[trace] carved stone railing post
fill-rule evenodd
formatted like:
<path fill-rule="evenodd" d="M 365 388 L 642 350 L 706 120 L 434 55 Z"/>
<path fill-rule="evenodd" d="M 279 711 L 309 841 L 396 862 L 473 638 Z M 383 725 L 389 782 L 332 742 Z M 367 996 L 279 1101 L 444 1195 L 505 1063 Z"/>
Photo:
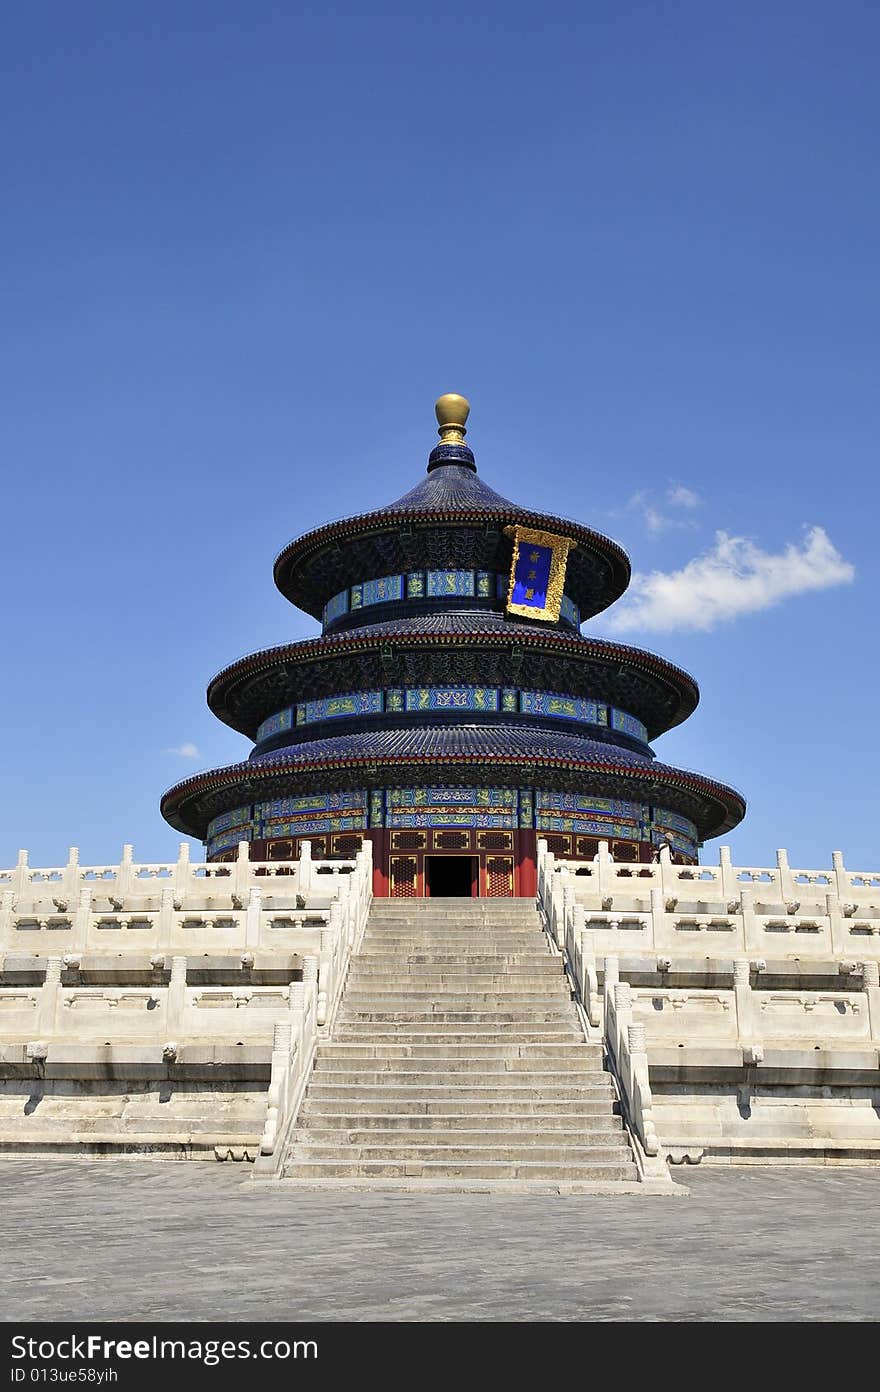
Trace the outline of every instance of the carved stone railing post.
<path fill-rule="evenodd" d="M 734 991 L 738 1045 L 741 1047 L 757 1043 L 757 1024 L 753 992 L 751 986 L 751 962 L 746 958 L 736 958 L 733 964 Z"/>
<path fill-rule="evenodd" d="M 626 1040 L 628 1027 L 632 1021 L 632 989 L 629 983 L 619 981 L 614 985 L 615 1045 L 615 1056 L 617 1056 L 621 1043 Z"/>
<path fill-rule="evenodd" d="M 188 842 L 180 842 L 177 861 L 174 868 L 173 881 L 173 886 L 176 898 L 185 899 L 190 887 L 191 878 L 190 851 Z"/>
<path fill-rule="evenodd" d="M 289 1022 L 277 1022 L 274 1027 L 270 1075 L 266 1112 L 260 1144 L 260 1154 L 269 1156 L 274 1153 L 279 1137 L 279 1131 L 287 1110 L 290 1088 L 291 1060 L 291 1026 Z"/>
<path fill-rule="evenodd" d="M 303 1043 L 303 1034 L 305 995 L 305 984 L 301 981 L 290 983 L 288 990 L 289 1011 L 292 1035 L 292 1048 L 302 1051 Z"/>
<path fill-rule="evenodd" d="M 236 896 L 240 902 L 246 902 L 251 881 L 250 850 L 250 843 L 246 841 L 239 841 L 237 848 L 236 860 L 233 865 L 233 873 L 231 879 L 225 882 L 229 887 L 229 893 Z"/>
<path fill-rule="evenodd" d="M 607 840 L 599 840 L 596 860 L 597 870 L 597 885 L 600 901 L 613 893 L 616 883 L 614 861 L 610 854 Z"/>
<path fill-rule="evenodd" d="M 659 1141 L 653 1114 L 653 1101 L 650 1087 L 645 1026 L 640 1023 L 629 1023 L 627 1031 L 627 1048 L 632 1106 L 632 1119 L 639 1140 L 647 1156 L 658 1156 L 660 1148 Z"/>
<path fill-rule="evenodd" d="M 327 1023 L 334 999 L 334 971 L 337 945 L 339 938 L 339 923 L 341 912 L 338 905 L 334 904 L 331 909 L 331 925 L 320 930 L 320 956 L 318 966 L 316 1016 L 316 1023 L 320 1028 Z M 335 923 L 332 909 L 336 910 Z"/>
<path fill-rule="evenodd" d="M 317 995 L 317 988 L 319 960 L 317 955 L 308 954 L 303 957 L 304 1008 L 308 1008 L 309 1002 L 314 1006 Z"/>
<path fill-rule="evenodd" d="M 671 933 L 671 916 L 667 916 L 663 888 L 660 886 L 650 889 L 651 918 L 650 946 L 655 949 L 671 945 L 669 940 Z"/>
<path fill-rule="evenodd" d="M 68 854 L 68 861 L 64 871 L 63 880 L 63 894 L 70 900 L 76 896 L 79 886 L 79 848 L 70 846 Z"/>
<path fill-rule="evenodd" d="M 78 892 L 75 902 L 73 945 L 78 951 L 84 951 L 89 945 L 89 941 L 91 918 L 91 888 L 87 885 L 82 885 Z"/>
<path fill-rule="evenodd" d="M 28 851 L 21 848 L 18 852 L 16 866 L 12 878 L 12 886 L 15 902 L 20 903 L 24 895 L 28 892 L 30 887 L 28 859 Z"/>
<path fill-rule="evenodd" d="M 170 950 L 173 945 L 176 920 L 174 907 L 175 891 L 172 885 L 166 883 L 161 889 L 160 902 L 157 930 L 157 948 L 164 950 Z"/>
<path fill-rule="evenodd" d="M 875 960 L 863 962 L 863 990 L 867 1000 L 870 1035 L 872 1041 L 880 1043 L 880 964 Z"/>
<path fill-rule="evenodd" d="M 679 887 L 676 868 L 672 861 L 669 845 L 664 844 L 660 846 L 658 858 L 662 891 L 664 902 L 678 895 Z"/>
<path fill-rule="evenodd" d="M 122 849 L 122 856 L 116 873 L 116 896 L 124 902 L 134 892 L 133 847 L 132 843 L 125 843 Z"/>
<path fill-rule="evenodd" d="M 186 990 L 187 956 L 175 954 L 172 958 L 168 993 L 167 1026 L 170 1036 L 176 1038 L 184 1032 L 186 1004 Z"/>
<path fill-rule="evenodd" d="M 764 946 L 763 937 L 759 931 L 755 911 L 755 897 L 754 890 L 750 887 L 742 887 L 740 893 L 740 909 L 743 925 L 743 946 L 746 951 L 762 951 Z"/>
<path fill-rule="evenodd" d="M 13 944 L 14 891 L 10 887 L 0 892 L 0 951 L 4 952 L 10 949 Z"/>
<path fill-rule="evenodd" d="M 260 944 L 262 901 L 262 888 L 258 885 L 252 885 L 248 893 L 247 904 L 245 915 L 245 944 L 248 949 L 257 949 Z"/>
<path fill-rule="evenodd" d="M 845 869 L 843 852 L 837 850 L 832 852 L 832 865 L 836 883 L 837 896 L 840 901 L 847 901 L 850 897 L 850 887 L 848 874 Z"/>
<path fill-rule="evenodd" d="M 779 877 L 779 886 L 782 900 L 785 904 L 798 898 L 789 862 L 787 849 L 777 849 L 777 866 Z"/>
<path fill-rule="evenodd" d="M 736 880 L 736 876 L 732 865 L 731 852 L 729 845 L 720 847 L 719 861 L 721 872 L 721 890 L 723 898 L 728 902 L 737 897 L 739 887 Z"/>
<path fill-rule="evenodd" d="M 847 953 L 849 949 L 849 940 L 848 929 L 842 912 L 840 899 L 837 893 L 828 892 L 826 896 L 826 911 L 829 923 L 830 941 L 831 947 L 835 954 Z"/>
<path fill-rule="evenodd" d="M 572 922 L 576 903 L 575 896 L 575 890 L 570 875 L 566 875 L 563 883 L 562 904 L 562 912 L 560 920 L 556 923 L 556 941 L 559 948 L 564 951 L 567 933 Z"/>
<path fill-rule="evenodd" d="M 38 1027 L 41 1034 L 52 1035 L 56 1030 L 57 1013 L 61 986 L 62 957 L 51 956 L 47 959 L 45 980 L 40 991 L 37 1011 Z"/>
<path fill-rule="evenodd" d="M 311 890 L 313 880 L 311 850 L 311 841 L 305 840 L 300 842 L 298 869 L 298 886 L 301 893 L 305 895 Z"/>

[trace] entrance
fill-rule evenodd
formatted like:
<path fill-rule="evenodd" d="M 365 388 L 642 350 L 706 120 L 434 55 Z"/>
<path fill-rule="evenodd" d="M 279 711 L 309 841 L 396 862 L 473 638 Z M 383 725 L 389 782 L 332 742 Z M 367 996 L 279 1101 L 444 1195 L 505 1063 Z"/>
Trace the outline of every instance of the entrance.
<path fill-rule="evenodd" d="M 431 897 L 476 897 L 477 891 L 478 857 L 460 856 L 425 856 L 425 893 Z"/>

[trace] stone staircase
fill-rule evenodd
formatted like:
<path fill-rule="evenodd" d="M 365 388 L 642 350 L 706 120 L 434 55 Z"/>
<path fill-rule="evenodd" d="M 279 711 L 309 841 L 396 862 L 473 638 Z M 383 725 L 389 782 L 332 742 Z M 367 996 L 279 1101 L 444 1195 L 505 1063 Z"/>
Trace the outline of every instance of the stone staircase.
<path fill-rule="evenodd" d="M 599 1046 L 586 1043 L 559 956 L 553 954 L 532 900 L 375 900 L 361 949 L 354 961 L 331 1040 L 322 1044 L 285 1162 L 284 1178 L 315 1182 L 436 1181 L 441 1188 L 516 1183 L 611 1185 L 636 1183 L 638 1176 Z"/>

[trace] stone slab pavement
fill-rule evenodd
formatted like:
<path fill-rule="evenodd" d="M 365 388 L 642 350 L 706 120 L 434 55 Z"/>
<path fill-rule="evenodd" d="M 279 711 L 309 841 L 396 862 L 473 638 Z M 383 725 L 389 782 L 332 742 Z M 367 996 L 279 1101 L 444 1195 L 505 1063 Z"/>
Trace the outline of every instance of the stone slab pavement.
<path fill-rule="evenodd" d="M 245 1185 L 243 1166 L 209 1162 L 0 1159 L 4 1217 L 0 1237 L 0 1316 L 4 1321 L 133 1320 L 571 1321 L 576 1320 L 876 1320 L 880 1311 L 880 1256 L 876 1220 L 880 1204 L 880 1169 L 687 1169 L 690 1197 L 331 1192 Z"/>

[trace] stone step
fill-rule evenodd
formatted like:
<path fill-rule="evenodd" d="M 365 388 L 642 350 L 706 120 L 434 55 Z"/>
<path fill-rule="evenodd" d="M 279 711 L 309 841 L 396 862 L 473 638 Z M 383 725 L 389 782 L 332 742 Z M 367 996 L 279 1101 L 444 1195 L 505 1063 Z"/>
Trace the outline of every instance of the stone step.
<path fill-rule="evenodd" d="M 537 919 L 520 919 L 514 923 L 491 923 L 484 919 L 473 919 L 470 923 L 448 919 L 438 923 L 408 923 L 398 918 L 397 922 L 369 923 L 363 936 L 364 942 L 382 942 L 390 938 L 409 938 L 445 940 L 448 936 L 503 941 L 509 938 L 529 938 L 536 942 L 543 938 L 544 942 L 549 941 L 543 926 Z"/>
<path fill-rule="evenodd" d="M 428 1067 L 442 1066 L 444 1062 L 472 1064 L 477 1069 L 499 1063 L 523 1063 L 531 1061 L 547 1067 L 551 1062 L 566 1068 L 602 1068 L 602 1050 L 578 1040 L 537 1044 L 529 1040 L 499 1043 L 469 1042 L 431 1042 L 424 1044 L 392 1042 L 388 1044 L 363 1041 L 337 1041 L 334 1036 L 334 1042 L 320 1044 L 316 1064 L 339 1063 L 356 1066 L 362 1061 L 393 1062 L 409 1060 L 418 1061 Z"/>
<path fill-rule="evenodd" d="M 544 970 L 563 970 L 562 956 L 543 949 L 540 943 L 529 946 L 522 944 L 448 943 L 435 941 L 423 943 L 400 943 L 360 952 L 352 958 L 352 966 L 379 967 L 388 964 L 397 964 L 403 967 L 425 967 L 435 969 L 445 967 L 482 967 L 488 970 L 502 970 L 515 967 L 530 968 L 544 964 Z"/>
<path fill-rule="evenodd" d="M 385 927 L 401 925 L 420 930 L 436 923 L 461 923 L 466 926 L 485 925 L 502 930 L 508 927 L 542 925 L 542 918 L 533 904 L 513 913 L 497 914 L 479 909 L 469 911 L 438 909 L 417 914 L 403 910 L 391 911 L 376 910 L 375 901 L 369 917 L 367 931 L 380 930 Z"/>
<path fill-rule="evenodd" d="M 596 1124 L 600 1119 L 610 1124 L 617 1116 L 617 1102 L 613 1101 L 610 1086 L 570 1103 L 567 1096 L 562 1101 L 535 1100 L 522 1101 L 442 1098 L 432 1101 L 386 1097 L 384 1091 L 377 1102 L 363 1103 L 350 1097 L 319 1099 L 308 1093 L 303 1103 L 300 1115 L 304 1118 L 314 1117 L 345 1125 L 366 1125 L 398 1118 L 401 1122 L 423 1119 L 428 1124 L 438 1117 L 453 1124 L 499 1127 L 521 1122 L 527 1129 L 539 1124 L 551 1127 Z"/>
<path fill-rule="evenodd" d="M 570 1021 L 574 1018 L 572 1004 L 566 1000 L 556 1007 L 535 1009 L 531 1012 L 508 1010 L 489 1011 L 461 1010 L 445 1010 L 440 1007 L 429 1010 L 419 1009 L 412 1011 L 353 1009 L 343 1004 L 337 1017 L 338 1025 L 380 1024 L 434 1028 L 474 1027 L 505 1028 L 514 1026 L 528 1028 L 534 1023 L 536 1027 Z"/>
<path fill-rule="evenodd" d="M 550 956 L 558 959 L 558 955 L 551 949 L 550 940 L 542 933 L 517 934 L 490 938 L 483 934 L 464 935 L 460 933 L 447 935 L 433 933 L 426 937 L 364 938 L 355 960 L 377 956 L 387 956 L 412 952 L 482 952 L 487 955 L 496 952 L 527 952 L 532 956 Z"/>
<path fill-rule="evenodd" d="M 404 912 L 370 912 L 367 931 L 381 931 L 385 928 L 401 926 L 416 931 L 422 931 L 437 926 L 485 927 L 500 931 L 511 928 L 543 927 L 542 920 L 534 906 L 517 912 L 498 915 L 481 911 L 457 911 L 437 910 L 416 915 Z"/>
<path fill-rule="evenodd" d="M 535 1078 L 521 1074 L 498 1079 L 492 1084 L 472 1082 L 459 1075 L 454 1082 L 448 1078 L 436 1083 L 417 1080 L 388 1077 L 379 1082 L 356 1081 L 340 1082 L 331 1073 L 313 1080 L 309 1086 L 309 1099 L 315 1102 L 343 1100 L 349 1106 L 371 1101 L 394 1102 L 411 1100 L 416 1102 L 449 1101 L 480 1103 L 496 1101 L 507 1103 L 534 1101 L 557 1102 L 574 1106 L 582 1100 L 612 1099 L 613 1093 L 608 1076 L 597 1074 L 587 1079 L 579 1076 L 576 1082 L 560 1081 L 558 1074 L 549 1075 L 554 1081 L 546 1081 L 547 1074 Z"/>
<path fill-rule="evenodd" d="M 455 931 L 466 933 L 481 932 L 502 935 L 509 933 L 540 933 L 545 930 L 541 918 L 533 912 L 531 915 L 518 915 L 502 920 L 482 915 L 461 916 L 457 915 L 435 915 L 430 918 L 409 919 L 404 916 L 388 916 L 378 919 L 370 915 L 365 936 L 378 936 L 393 932 L 419 934 Z"/>
<path fill-rule="evenodd" d="M 498 972 L 497 976 L 478 976 L 469 981 L 467 976 L 447 976 L 377 977 L 375 986 L 370 986 L 362 976 L 355 976 L 348 985 L 347 992 L 359 999 L 366 995 L 394 995 L 403 994 L 442 995 L 449 991 L 459 996 L 464 991 L 478 995 L 517 995 L 523 991 L 530 995 L 555 995 L 560 988 L 569 991 L 563 980 L 540 976 L 508 977 Z"/>
<path fill-rule="evenodd" d="M 497 960 L 494 964 L 478 963 L 472 964 L 464 960 L 453 963 L 434 962 L 411 963 L 397 957 L 368 964 L 357 958 L 351 964 L 349 981 L 357 983 L 357 988 L 376 990 L 385 984 L 396 990 L 398 980 L 403 990 L 421 982 L 427 985 L 435 983 L 473 990 L 480 981 L 487 980 L 509 983 L 510 989 L 529 989 L 530 983 L 534 983 L 534 989 L 554 988 L 565 981 L 561 959 L 537 958 L 533 964 L 522 963 L 510 971 L 503 961 Z"/>
<path fill-rule="evenodd" d="M 542 956 L 532 960 L 509 964 L 500 957 L 490 961 L 470 961 L 462 958 L 454 961 L 430 960 L 415 962 L 397 956 L 370 961 L 358 958 L 352 962 L 350 971 L 351 979 L 360 979 L 369 984 L 387 979 L 408 981 L 412 979 L 469 981 L 478 978 L 510 979 L 515 984 L 521 979 L 562 978 L 564 974 L 562 959 Z"/>
<path fill-rule="evenodd" d="M 496 903 L 375 904 L 361 950 L 353 962 L 332 1037 L 320 1046 L 285 1165 L 285 1177 L 310 1182 L 395 1182 L 415 1178 L 427 1184 L 542 1182 L 633 1184 L 637 1176 L 601 1047 L 586 1043 L 559 955 L 553 952 L 531 900 L 522 900 L 513 914 L 508 900 Z"/>
<path fill-rule="evenodd" d="M 504 1009 L 507 1002 L 523 1006 L 533 1004 L 543 1005 L 549 1000 L 571 997 L 567 986 L 560 982 L 548 980 L 542 990 L 540 983 L 526 983 L 521 987 L 494 990 L 475 987 L 470 991 L 423 988 L 369 990 L 358 986 L 347 988 L 345 994 L 346 1002 L 358 1006 L 371 1003 L 377 1008 L 429 1008 L 434 1003 L 445 1005 L 447 1009 L 463 1008 L 481 1003 Z"/>
<path fill-rule="evenodd" d="M 482 938 L 456 946 L 441 940 L 401 943 L 400 948 L 381 942 L 365 941 L 355 958 L 356 962 L 401 956 L 413 961 L 432 960 L 446 960 L 455 963 L 462 959 L 493 962 L 499 959 L 512 964 L 522 960 L 532 961 L 548 959 L 558 961 L 550 952 L 548 939 L 536 937 L 532 940 L 512 943 L 506 939 L 489 945 Z"/>
<path fill-rule="evenodd" d="M 545 1161 L 563 1165 L 567 1163 L 619 1163 L 628 1153 L 623 1142 L 616 1145 L 600 1145 L 582 1141 L 570 1146 L 559 1144 L 527 1144 L 518 1136 L 515 1143 L 438 1145 L 427 1139 L 409 1144 L 399 1141 L 387 1144 L 371 1143 L 360 1145 L 325 1145 L 305 1139 L 296 1139 L 289 1149 L 289 1161 L 294 1163 L 298 1160 L 358 1163 L 369 1161 L 407 1161 L 536 1162 Z"/>
<path fill-rule="evenodd" d="M 514 1179 L 588 1183 L 621 1182 L 634 1183 L 637 1179 L 637 1172 L 631 1160 L 612 1164 L 569 1163 L 561 1165 L 544 1162 L 510 1161 L 503 1162 L 473 1161 L 361 1161 L 355 1164 L 336 1161 L 306 1161 L 299 1159 L 285 1167 L 284 1178 L 312 1179 L 369 1177 L 385 1179 L 426 1178 L 457 1178 L 465 1181 Z"/>
<path fill-rule="evenodd" d="M 433 913 L 441 912 L 484 913 L 489 915 L 502 916 L 523 912 L 537 912 L 535 898 L 526 896 L 513 896 L 501 898 L 469 898 L 457 896 L 434 896 L 429 899 L 374 898 L 371 907 L 371 915 L 384 916 L 402 912 L 417 916 L 428 916 Z"/>
<path fill-rule="evenodd" d="M 373 958 L 356 957 L 351 963 L 351 974 L 358 973 L 370 977 L 393 970 L 417 975 L 423 973 L 437 975 L 454 973 L 519 975 L 528 974 L 563 975 L 562 959 L 537 954 L 530 957 L 514 954 L 476 955 L 467 957 L 444 954 L 390 955 Z"/>
<path fill-rule="evenodd" d="M 424 1029 L 413 1026 L 403 1027 L 392 1033 L 378 1027 L 362 1024 L 355 1026 L 340 1026 L 333 1030 L 333 1040 L 338 1043 L 391 1044 L 423 1045 L 428 1044 L 441 1044 L 447 1041 L 481 1044 L 501 1044 L 518 1040 L 540 1043 L 582 1042 L 583 1036 L 576 1024 L 547 1029 L 530 1026 L 509 1026 L 505 1029 L 485 1027 L 478 1031 L 455 1025 L 445 1027 L 445 1031 Z"/>
<path fill-rule="evenodd" d="M 517 1149 L 522 1145 L 541 1144 L 564 1147 L 587 1145 L 619 1149 L 628 1147 L 627 1137 L 621 1126 L 615 1128 L 602 1124 L 574 1129 L 560 1117 L 557 1128 L 537 1123 L 535 1118 L 520 1118 L 517 1125 L 499 1124 L 495 1117 L 490 1125 L 471 1117 L 472 1126 L 460 1125 L 465 1118 L 385 1118 L 366 1125 L 360 1120 L 344 1125 L 327 1118 L 307 1118 L 299 1131 L 299 1140 L 306 1144 L 330 1147 L 416 1144 L 437 1147 L 465 1147 L 477 1144 L 481 1147 L 509 1146 Z"/>
<path fill-rule="evenodd" d="M 513 1083 L 523 1087 L 571 1087 L 573 1083 L 582 1084 L 602 1080 L 603 1073 L 596 1069 L 558 1069 L 554 1072 L 537 1068 L 527 1059 L 494 1059 L 481 1068 L 456 1064 L 436 1067 L 425 1066 L 425 1059 L 415 1059 L 409 1067 L 406 1062 L 389 1061 L 385 1069 L 377 1059 L 363 1059 L 363 1063 L 373 1063 L 372 1068 L 357 1068 L 353 1064 L 340 1068 L 315 1068 L 315 1086 L 358 1087 L 468 1087 L 472 1090 L 493 1083 L 497 1086 Z"/>

